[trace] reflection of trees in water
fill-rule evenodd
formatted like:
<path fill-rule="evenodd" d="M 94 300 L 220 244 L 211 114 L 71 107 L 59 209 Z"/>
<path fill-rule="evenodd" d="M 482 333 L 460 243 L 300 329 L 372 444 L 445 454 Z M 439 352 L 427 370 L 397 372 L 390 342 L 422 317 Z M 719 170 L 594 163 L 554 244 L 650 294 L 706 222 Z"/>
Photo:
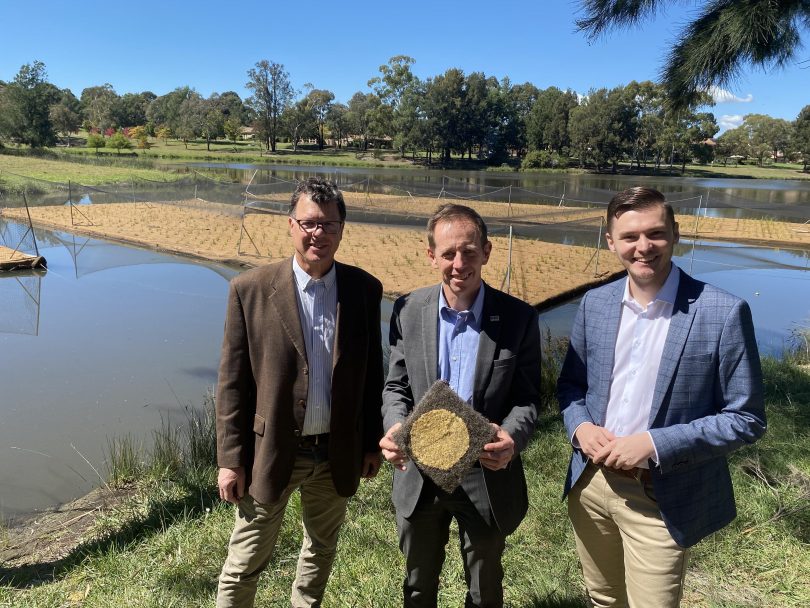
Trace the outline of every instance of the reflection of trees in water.
<path fill-rule="evenodd" d="M 39 325 L 41 282 L 44 272 L 32 270 L 16 271 L 6 274 L 0 274 L 0 319 L 0 333 L 32 335 L 38 335 Z"/>

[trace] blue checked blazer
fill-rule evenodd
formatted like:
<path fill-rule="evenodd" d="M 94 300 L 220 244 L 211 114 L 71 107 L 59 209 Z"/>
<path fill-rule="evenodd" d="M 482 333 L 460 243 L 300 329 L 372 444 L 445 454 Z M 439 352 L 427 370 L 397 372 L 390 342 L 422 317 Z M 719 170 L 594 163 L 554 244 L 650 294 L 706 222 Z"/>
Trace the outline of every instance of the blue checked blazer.
<path fill-rule="evenodd" d="M 662 517 L 674 540 L 681 546 L 689 547 L 728 524 L 736 515 L 732 485 L 726 457 L 728 453 L 759 438 L 766 430 L 761 369 L 750 310 L 746 302 L 722 290 L 694 279 L 681 271 L 680 283 L 656 381 L 649 422 L 650 432 L 659 455 L 659 463 L 650 462 L 652 482 Z M 558 383 L 558 399 L 569 438 L 581 423 L 604 424 L 609 395 L 616 340 L 621 316 L 625 282 L 620 280 L 588 292 L 583 298 L 574 322 L 569 347 Z M 564 495 L 574 486 L 587 464 L 585 454 L 574 448 L 565 484 Z"/>

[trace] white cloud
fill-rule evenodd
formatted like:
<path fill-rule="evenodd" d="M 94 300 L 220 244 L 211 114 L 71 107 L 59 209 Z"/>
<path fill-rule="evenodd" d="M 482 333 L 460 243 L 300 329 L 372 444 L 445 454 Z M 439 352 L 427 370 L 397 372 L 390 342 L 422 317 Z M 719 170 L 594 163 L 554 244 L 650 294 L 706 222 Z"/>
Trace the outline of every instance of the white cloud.
<path fill-rule="evenodd" d="M 749 103 L 753 101 L 753 95 L 749 93 L 746 97 L 742 98 L 737 96 L 729 91 L 716 86 L 711 86 L 706 90 L 716 103 L 729 103 L 733 102 L 742 103 Z"/>
<path fill-rule="evenodd" d="M 722 115 L 718 120 L 718 125 L 722 131 L 739 127 L 743 123 L 744 119 L 744 115 Z"/>

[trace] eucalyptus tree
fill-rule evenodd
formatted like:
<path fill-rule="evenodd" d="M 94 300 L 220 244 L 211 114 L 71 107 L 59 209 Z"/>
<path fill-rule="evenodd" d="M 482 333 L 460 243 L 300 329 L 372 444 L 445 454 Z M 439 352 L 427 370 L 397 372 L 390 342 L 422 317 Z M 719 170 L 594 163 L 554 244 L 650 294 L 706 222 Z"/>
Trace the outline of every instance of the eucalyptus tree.
<path fill-rule="evenodd" d="M 744 123 L 750 134 L 752 144 L 756 150 L 760 166 L 766 155 L 770 155 L 774 162 L 778 162 L 780 151 L 786 157 L 790 145 L 793 128 L 789 122 L 783 119 L 777 119 L 767 115 L 757 114 L 750 114 L 745 116 Z"/>
<path fill-rule="evenodd" d="M 382 105 L 387 106 L 390 111 L 378 110 L 376 122 L 379 129 L 393 137 L 395 142 L 400 141 L 400 153 L 404 154 L 405 139 L 397 135 L 410 129 L 407 124 L 413 116 L 408 114 L 412 110 L 413 94 L 414 89 L 419 86 L 420 80 L 411 72 L 411 66 L 415 63 L 414 59 L 406 55 L 398 55 L 390 58 L 387 64 L 380 66 L 378 70 L 380 75 L 369 80 L 368 84 L 380 100 Z M 410 108 L 403 107 L 403 103 L 411 104 Z"/>
<path fill-rule="evenodd" d="M 569 131 L 572 147 L 578 151 L 582 167 L 590 160 L 598 171 L 609 165 L 615 174 L 621 159 L 632 154 L 636 135 L 637 124 L 636 119 L 637 109 L 635 100 L 627 95 L 624 87 L 617 87 L 609 90 L 605 88 L 591 90 L 578 106 L 572 109 L 569 116 Z"/>
<path fill-rule="evenodd" d="M 101 131 L 102 133 L 114 127 L 119 126 L 116 122 L 113 109 L 119 98 L 113 87 L 109 82 L 102 85 L 84 88 L 80 97 L 82 112 L 87 126 Z"/>
<path fill-rule="evenodd" d="M 293 146 L 293 150 L 297 151 L 299 142 L 305 137 L 315 133 L 317 128 L 314 111 L 311 105 L 312 101 L 310 97 L 306 95 L 286 108 L 282 116 L 283 124 Z"/>
<path fill-rule="evenodd" d="M 502 149 L 505 153 L 511 150 L 518 156 L 522 156 L 529 146 L 528 133 L 528 126 L 532 109 L 540 93 L 539 89 L 531 83 L 513 85 L 508 77 L 504 77 L 500 84 L 500 117 L 497 135 L 499 142 L 493 146 Z"/>
<path fill-rule="evenodd" d="M 195 96 L 199 97 L 198 93 L 188 86 L 181 86 L 166 94 L 158 97 L 151 101 L 147 110 L 147 120 L 155 125 L 156 133 L 162 127 L 169 130 L 170 133 L 177 135 L 181 127 L 181 105 L 188 99 Z"/>
<path fill-rule="evenodd" d="M 465 79 L 464 74 L 459 68 L 449 68 L 445 73 L 428 80 L 426 85 L 425 108 L 428 117 L 433 123 L 433 132 L 444 163 L 450 162 L 452 151 L 463 151 L 465 147 L 462 124 L 463 120 L 463 114 L 462 109 L 465 103 Z"/>
<path fill-rule="evenodd" d="M 383 103 L 377 94 L 356 92 L 349 101 L 346 117 L 347 127 L 352 135 L 357 136 L 361 139 L 363 150 L 367 150 L 370 140 L 380 134 L 379 115 L 378 110 Z"/>
<path fill-rule="evenodd" d="M 715 157 L 723 160 L 723 165 L 727 166 L 729 158 L 738 157 L 747 157 L 750 153 L 748 137 L 748 132 L 744 126 L 737 126 L 739 127 L 727 130 L 716 139 Z"/>
<path fill-rule="evenodd" d="M 309 99 L 309 106 L 311 110 L 316 128 L 318 147 L 321 151 L 324 147 L 324 135 L 326 120 L 335 97 L 331 91 L 320 89 L 311 89 L 307 96 Z"/>
<path fill-rule="evenodd" d="M 806 105 L 800 112 L 794 124 L 794 148 L 800 153 L 803 164 L 803 171 L 807 173 L 810 162 L 810 105 Z"/>
<path fill-rule="evenodd" d="M 264 60 L 260 60 L 247 72 L 249 79 L 245 86 L 254 93 L 245 101 L 255 115 L 255 125 L 260 135 L 264 140 L 268 150 L 276 151 L 276 141 L 282 128 L 282 115 L 291 105 L 295 94 L 291 84 L 289 74 L 281 64 Z"/>
<path fill-rule="evenodd" d="M 340 103 L 333 103 L 330 107 L 326 115 L 325 124 L 335 142 L 335 147 L 339 149 L 342 148 L 342 143 L 348 133 L 348 114 L 349 110 L 347 105 Z"/>
<path fill-rule="evenodd" d="M 561 153 L 570 147 L 570 141 L 568 129 L 571 110 L 578 105 L 577 94 L 570 90 L 564 91 L 552 86 L 547 89 L 539 91 L 526 121 L 527 139 L 529 148 L 537 150 L 550 150 Z"/>
<path fill-rule="evenodd" d="M 658 141 L 663 150 L 669 150 L 669 164 L 671 168 L 676 159 L 680 162 L 682 175 L 685 171 L 685 165 L 694 159 L 701 163 L 705 163 L 711 160 L 712 150 L 711 146 L 706 142 L 716 134 L 718 128 L 713 113 L 683 110 L 669 113 L 664 121 L 664 128 L 661 136 Z"/>
<path fill-rule="evenodd" d="M 62 93 L 48 81 L 44 63 L 35 60 L 32 64 L 24 64 L 13 80 L 0 88 L 0 135 L 7 137 L 18 143 L 29 145 L 36 148 L 52 145 L 56 139 L 50 116 L 50 107 L 60 100 Z"/>
<path fill-rule="evenodd" d="M 698 97 L 712 85 L 724 86 L 735 80 L 747 65 L 765 68 L 780 68 L 794 60 L 801 45 L 801 35 L 810 23 L 810 2 L 804 0 L 703 0 L 696 15 L 689 18 L 669 52 L 662 70 L 662 81 L 668 100 L 675 109 L 684 109 L 695 105 Z M 668 5 L 682 4 L 676 0 L 579 0 L 586 15 L 576 23 L 592 39 L 612 29 L 635 25 L 658 13 Z"/>
<path fill-rule="evenodd" d="M 82 121 L 80 113 L 80 102 L 69 89 L 63 89 L 60 101 L 49 108 L 49 116 L 53 127 L 56 133 L 61 133 L 66 139 L 68 148 L 71 146 L 71 142 L 70 135 L 78 131 L 81 126 Z"/>
<path fill-rule="evenodd" d="M 147 111 L 150 104 L 156 97 L 154 93 L 147 91 L 140 93 L 126 93 L 116 98 L 113 102 L 111 110 L 112 117 L 114 124 L 120 127 L 131 127 L 145 125 L 147 121 Z"/>
<path fill-rule="evenodd" d="M 186 150 L 190 141 L 202 135 L 205 128 L 205 120 L 208 109 L 208 105 L 205 99 L 198 93 L 192 89 L 178 107 L 176 127 L 173 130 L 176 136 L 183 142 Z"/>

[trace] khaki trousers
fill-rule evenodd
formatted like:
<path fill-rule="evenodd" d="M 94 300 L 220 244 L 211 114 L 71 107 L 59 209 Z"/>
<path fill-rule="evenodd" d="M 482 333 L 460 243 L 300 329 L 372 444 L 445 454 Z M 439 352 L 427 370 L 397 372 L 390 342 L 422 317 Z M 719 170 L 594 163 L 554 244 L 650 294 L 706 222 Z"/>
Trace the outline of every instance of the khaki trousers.
<path fill-rule="evenodd" d="M 219 578 L 216 608 L 253 607 L 259 576 L 271 560 L 289 497 L 295 489 L 300 488 L 302 509 L 303 541 L 291 594 L 292 608 L 320 607 L 335 556 L 339 530 L 345 518 L 348 498 L 339 496 L 334 487 L 325 451 L 318 452 L 317 448 L 299 450 L 290 482 L 279 501 L 271 504 L 261 504 L 246 494 L 238 506 L 235 525 L 229 544 L 227 558 Z"/>
<path fill-rule="evenodd" d="M 568 496 L 568 511 L 574 529 L 578 553 L 583 569 L 584 578 L 592 604 L 596 607 L 662 608 L 679 607 L 689 551 L 681 547 L 673 540 L 662 519 L 651 484 L 589 464 Z"/>

